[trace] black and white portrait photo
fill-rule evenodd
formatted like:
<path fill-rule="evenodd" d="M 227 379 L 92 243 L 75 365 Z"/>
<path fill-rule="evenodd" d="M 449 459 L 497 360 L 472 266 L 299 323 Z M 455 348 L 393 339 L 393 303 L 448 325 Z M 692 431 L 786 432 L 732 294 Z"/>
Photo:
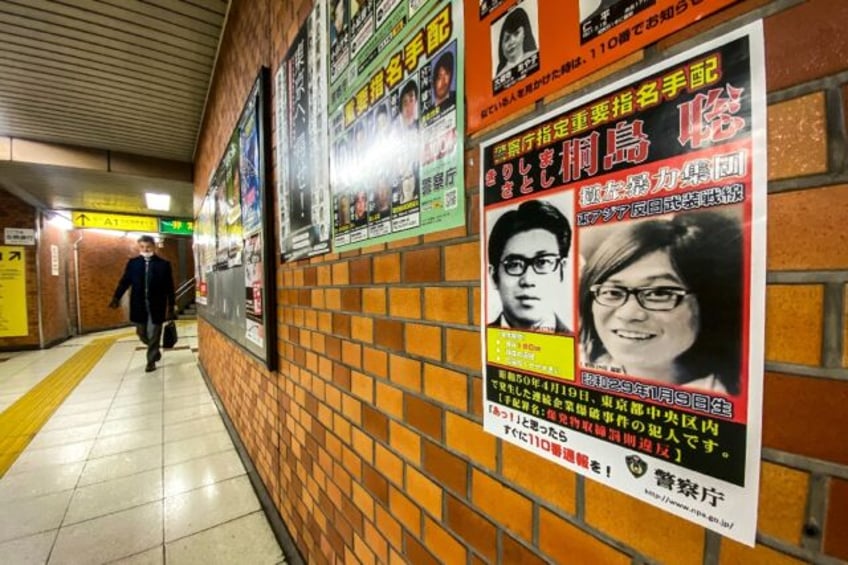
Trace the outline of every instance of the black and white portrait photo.
<path fill-rule="evenodd" d="M 579 11 L 581 44 L 598 36 L 612 27 L 621 23 L 645 9 L 655 5 L 657 0 L 579 0 Z"/>
<path fill-rule="evenodd" d="M 726 211 L 697 211 L 594 227 L 580 231 L 580 252 L 584 262 L 580 279 L 579 315 L 580 319 L 581 363 L 585 366 L 664 384 L 724 394 L 738 394 L 739 387 L 743 325 L 743 243 L 740 208 Z"/>
<path fill-rule="evenodd" d="M 574 292 L 573 285 L 574 262 L 572 250 L 573 236 L 573 193 L 567 192 L 544 199 L 526 200 L 516 206 L 506 206 L 489 210 L 486 215 L 488 233 L 487 244 L 487 257 L 489 280 L 487 295 L 487 323 L 489 327 L 511 328 L 546 333 L 572 333 Z"/>
<path fill-rule="evenodd" d="M 538 9 L 537 0 L 526 0 L 517 4 L 492 23 L 491 28 L 491 57 L 493 77 L 493 91 L 496 93 L 509 87 L 539 70 L 540 64 Z"/>

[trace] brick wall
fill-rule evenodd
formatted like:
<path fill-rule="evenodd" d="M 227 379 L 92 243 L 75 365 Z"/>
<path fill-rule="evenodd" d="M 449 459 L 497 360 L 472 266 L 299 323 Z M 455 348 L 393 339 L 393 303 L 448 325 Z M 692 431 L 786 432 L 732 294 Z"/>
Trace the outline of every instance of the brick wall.
<path fill-rule="evenodd" d="M 114 310 L 107 307 L 113 293 L 122 275 L 128 260 L 138 255 L 138 246 L 135 237 L 125 237 L 116 231 L 114 235 L 88 230 L 76 230 L 71 235 L 71 241 L 75 241 L 82 235 L 82 241 L 78 244 L 79 256 L 79 272 L 81 332 L 84 333 L 129 325 L 129 289 L 123 296 L 121 308 Z M 156 253 L 171 262 L 174 273 L 174 284 L 179 285 L 181 281 L 177 278 L 180 238 L 164 238 L 162 247 L 157 247 Z M 193 277 L 193 270 L 188 272 Z"/>
<path fill-rule="evenodd" d="M 27 286 L 28 336 L 0 339 L 0 351 L 39 347 L 38 304 L 39 295 L 42 302 L 42 329 L 45 346 L 51 346 L 77 332 L 77 322 L 74 253 L 74 243 L 82 236 L 79 246 L 80 297 L 83 333 L 128 325 L 128 292 L 120 310 L 111 310 L 107 306 L 127 261 L 138 253 L 135 239 L 92 231 L 76 230 L 70 233 L 47 222 L 36 209 L 6 191 L 0 190 L 0 242 L 4 227 L 35 229 L 37 220 L 41 226 L 39 246 L 26 246 L 26 280 Z M 181 237 L 166 237 L 156 253 L 172 263 L 176 286 L 183 282 L 178 276 L 181 254 L 185 261 L 185 271 L 188 278 L 194 277 L 194 261 L 190 239 Z M 57 245 L 59 252 L 59 276 L 53 276 L 51 270 L 51 245 Z M 40 266 L 40 272 L 36 267 L 37 252 Z"/>
<path fill-rule="evenodd" d="M 40 343 L 38 320 L 38 297 L 36 259 L 36 246 L 24 246 L 26 267 L 25 275 L 26 279 L 26 290 L 28 335 L 18 337 L 0 337 L 0 350 L 11 350 L 38 347 Z M 5 245 L 4 234 L 4 228 L 22 228 L 34 230 L 36 226 L 36 210 L 31 206 L 10 193 L 0 189 L 0 245 Z"/>
<path fill-rule="evenodd" d="M 479 242 L 476 152 L 469 142 L 467 226 L 445 232 L 277 267 L 280 370 L 272 374 L 209 325 L 199 320 L 200 358 L 300 550 L 308 562 L 519 563 L 622 563 L 648 561 L 683 563 L 793 563 L 824 560 L 825 555 L 848 561 L 848 444 L 842 436 L 848 420 L 848 351 L 846 337 L 848 302 L 848 183 L 845 112 L 848 89 L 848 4 L 842 0 L 746 0 L 568 89 L 587 88 L 601 76 L 647 60 L 660 60 L 668 49 L 737 17 L 730 25 L 765 18 L 769 124 L 768 283 L 762 474 L 757 547 L 750 549 L 579 476 L 483 433 L 481 423 Z M 204 123 L 194 178 L 206 180 L 218 161 L 260 64 L 276 67 L 310 7 L 310 1 L 245 0 L 233 3 Z M 207 186 L 198 183 L 195 194 L 202 198 Z"/>

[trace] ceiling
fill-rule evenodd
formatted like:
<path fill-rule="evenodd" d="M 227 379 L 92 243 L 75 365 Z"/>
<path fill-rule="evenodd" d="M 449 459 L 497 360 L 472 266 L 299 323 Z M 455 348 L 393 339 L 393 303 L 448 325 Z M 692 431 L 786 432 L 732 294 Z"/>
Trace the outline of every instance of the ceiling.
<path fill-rule="evenodd" d="M 107 166 L 100 170 L 19 162 L 14 159 L 14 139 L 38 141 L 187 163 L 192 161 L 222 31 L 230 0 L 0 0 L 0 135 L 12 138 L 12 161 L 0 161 L 0 186 L 44 208 L 79 208 L 145 213 L 143 192 L 166 192 L 172 195 L 172 209 L 168 215 L 193 216 L 191 178 L 115 172 Z"/>

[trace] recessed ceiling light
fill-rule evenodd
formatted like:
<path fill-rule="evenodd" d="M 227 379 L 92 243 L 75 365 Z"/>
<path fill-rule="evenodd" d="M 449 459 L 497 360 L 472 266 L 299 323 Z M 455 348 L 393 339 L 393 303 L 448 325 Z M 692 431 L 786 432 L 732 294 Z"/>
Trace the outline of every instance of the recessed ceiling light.
<path fill-rule="evenodd" d="M 48 223 L 57 227 L 64 230 L 70 230 L 74 229 L 73 223 L 69 217 L 63 213 L 58 212 L 54 211 L 47 212 Z"/>
<path fill-rule="evenodd" d="M 146 202 L 149 209 L 155 210 L 166 211 L 170 210 L 170 195 L 166 194 L 145 193 Z"/>

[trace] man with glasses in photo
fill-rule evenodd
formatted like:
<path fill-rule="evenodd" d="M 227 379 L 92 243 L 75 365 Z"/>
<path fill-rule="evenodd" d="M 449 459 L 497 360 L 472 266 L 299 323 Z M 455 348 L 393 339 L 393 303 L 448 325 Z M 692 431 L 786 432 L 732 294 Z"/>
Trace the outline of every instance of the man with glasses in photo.
<path fill-rule="evenodd" d="M 572 236 L 569 222 L 560 210 L 548 202 L 537 200 L 523 202 L 517 209 L 506 212 L 495 223 L 488 240 L 488 269 L 500 297 L 502 312 L 487 326 L 498 328 L 509 328 L 550 333 L 572 333 L 555 308 L 564 293 L 565 264 L 568 257 Z"/>

